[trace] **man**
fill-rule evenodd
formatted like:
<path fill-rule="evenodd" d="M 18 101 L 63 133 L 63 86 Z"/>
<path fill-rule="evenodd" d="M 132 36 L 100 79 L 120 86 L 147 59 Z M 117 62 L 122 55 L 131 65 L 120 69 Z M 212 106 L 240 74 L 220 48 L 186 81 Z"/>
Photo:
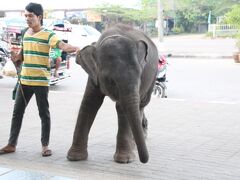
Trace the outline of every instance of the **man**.
<path fill-rule="evenodd" d="M 16 147 L 18 138 L 22 123 L 23 116 L 27 105 L 34 93 L 35 94 L 40 117 L 42 126 L 41 130 L 42 156 L 48 156 L 52 155 L 52 151 L 49 148 L 50 125 L 51 125 L 48 99 L 50 72 L 49 52 L 51 48 L 58 48 L 69 53 L 73 53 L 79 50 L 79 48 L 70 45 L 59 40 L 55 33 L 51 31 L 47 30 L 42 27 L 43 23 L 43 9 L 41 4 L 33 3 L 29 3 L 25 9 L 25 18 L 29 28 L 27 30 L 24 34 L 22 51 L 16 55 L 11 57 L 13 61 L 23 60 L 21 73 L 20 78 L 20 85 L 17 91 L 17 93 L 12 117 L 12 121 L 9 140 L 7 145 L 0 150 L 0 154 L 12 153 L 16 151 Z"/>
<path fill-rule="evenodd" d="M 53 48 L 52 50 L 51 48 L 50 57 L 50 58 L 53 64 L 54 67 L 55 65 L 54 77 L 58 78 L 59 77 L 58 72 L 58 70 L 60 66 L 62 59 L 62 53 L 60 49 L 58 48 Z"/>

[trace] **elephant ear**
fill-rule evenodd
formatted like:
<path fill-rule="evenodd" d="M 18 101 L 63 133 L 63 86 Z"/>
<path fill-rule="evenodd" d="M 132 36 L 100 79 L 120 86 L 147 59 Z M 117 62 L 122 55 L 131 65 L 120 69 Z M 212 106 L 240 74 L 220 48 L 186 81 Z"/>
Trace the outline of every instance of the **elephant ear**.
<path fill-rule="evenodd" d="M 141 40 L 137 42 L 138 50 L 138 59 L 140 64 L 143 69 L 147 61 L 148 50 L 148 46 L 147 43 L 142 40 Z"/>
<path fill-rule="evenodd" d="M 95 46 L 89 45 L 84 48 L 78 53 L 76 58 L 76 62 L 81 65 L 83 69 L 87 72 L 90 78 L 93 79 L 94 82 L 97 86 L 97 65 L 95 56 L 96 48 Z"/>

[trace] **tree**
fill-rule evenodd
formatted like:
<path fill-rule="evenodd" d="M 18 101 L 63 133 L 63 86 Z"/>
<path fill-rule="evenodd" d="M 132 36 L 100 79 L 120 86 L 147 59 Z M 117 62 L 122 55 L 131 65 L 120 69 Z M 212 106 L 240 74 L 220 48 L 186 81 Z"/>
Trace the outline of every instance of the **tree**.
<path fill-rule="evenodd" d="M 211 11 L 211 22 L 214 23 L 216 22 L 216 18 L 223 15 L 227 12 L 231 10 L 232 6 L 240 0 L 170 0 L 163 1 L 164 16 L 169 16 L 175 18 L 175 27 L 178 27 L 182 29 L 186 32 L 197 32 L 199 25 L 203 25 L 207 26 L 209 14 Z M 157 19 L 157 0 L 141 0 L 141 9 L 131 9 L 122 7 L 118 5 L 104 4 L 95 9 L 99 13 L 104 17 L 106 21 L 106 25 L 112 24 L 120 21 L 121 22 L 130 23 L 142 27 L 145 32 L 150 23 L 152 27 Z"/>
<path fill-rule="evenodd" d="M 232 10 L 226 13 L 224 17 L 224 21 L 225 23 L 235 25 L 240 28 L 240 5 L 237 5 L 233 6 Z"/>
<path fill-rule="evenodd" d="M 221 16 L 229 11 L 231 11 L 232 7 L 238 3 L 239 5 L 239 0 L 215 0 L 213 1 L 215 5 L 213 9 L 213 13 L 217 16 Z"/>
<path fill-rule="evenodd" d="M 213 10 L 213 0 L 179 0 L 178 4 L 176 4 L 176 19 L 175 23 L 176 22 L 175 26 L 177 26 L 181 28 L 186 32 L 194 32 L 198 31 L 198 26 L 202 24 L 207 24 L 208 22 L 208 18 L 209 12 Z"/>
<path fill-rule="evenodd" d="M 125 8 L 119 5 L 103 4 L 99 6 L 95 9 L 95 11 L 102 15 L 104 21 L 105 27 L 107 27 L 118 22 L 124 22 L 122 23 L 132 24 L 140 27 L 145 31 L 147 30 L 146 25 L 150 23 L 155 25 L 155 21 L 157 18 L 157 0 L 142 0 L 141 3 L 141 8 L 139 9 L 135 9 Z"/>
<path fill-rule="evenodd" d="M 153 18 L 156 19 L 157 15 L 157 4 L 156 6 L 157 0 L 142 0 L 141 7 L 141 9 L 135 9 L 125 8 L 122 6 L 118 5 L 114 5 L 107 3 L 105 3 L 99 6 L 95 9 L 95 11 L 105 16 L 117 17 L 121 17 L 123 19 L 131 21 L 137 21 L 139 22 L 152 20 Z"/>
<path fill-rule="evenodd" d="M 175 15 L 176 21 L 176 26 L 183 28 L 185 32 L 196 32 L 199 24 L 207 24 L 208 22 L 208 18 L 210 10 L 211 12 L 211 18 L 213 23 L 216 22 L 216 17 L 221 16 L 231 9 L 231 8 L 238 0 L 177 0 L 175 5 L 176 13 L 176 17 Z"/>

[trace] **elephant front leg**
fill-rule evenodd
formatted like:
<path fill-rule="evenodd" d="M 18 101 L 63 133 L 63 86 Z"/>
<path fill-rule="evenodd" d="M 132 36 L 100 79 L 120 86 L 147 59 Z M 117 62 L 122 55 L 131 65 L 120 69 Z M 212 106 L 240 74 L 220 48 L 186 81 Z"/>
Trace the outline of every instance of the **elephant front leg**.
<path fill-rule="evenodd" d="M 71 161 L 85 160 L 88 156 L 87 146 L 88 142 L 88 136 L 90 129 L 89 125 L 92 124 L 93 120 L 92 118 L 91 118 L 82 111 L 84 111 L 82 107 L 84 105 L 81 105 L 78 116 L 77 121 L 74 132 L 72 145 L 69 150 L 67 155 L 67 159 Z"/>
<path fill-rule="evenodd" d="M 118 117 L 118 131 L 117 138 L 116 151 L 114 155 L 114 160 L 119 163 L 127 163 L 131 162 L 135 159 L 135 155 L 133 151 L 135 146 L 135 144 L 132 133 L 130 127 L 129 123 L 120 105 L 117 102 L 116 106 Z"/>
<path fill-rule="evenodd" d="M 97 113 L 97 112 L 102 104 L 104 97 L 104 96 L 97 87 L 96 87 L 88 81 L 88 82 L 82 102 L 80 108 L 74 133 L 73 138 L 72 146 L 70 148 L 67 155 L 67 159 L 71 161 L 85 160 L 88 156 L 87 146 L 88 144 L 88 138 L 89 132 L 94 120 Z"/>

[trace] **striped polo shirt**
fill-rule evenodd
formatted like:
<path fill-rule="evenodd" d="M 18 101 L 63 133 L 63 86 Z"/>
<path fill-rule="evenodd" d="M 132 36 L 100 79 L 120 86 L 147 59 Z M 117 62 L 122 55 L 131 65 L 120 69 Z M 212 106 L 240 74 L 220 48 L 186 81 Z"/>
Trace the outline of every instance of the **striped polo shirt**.
<path fill-rule="evenodd" d="M 28 32 L 25 33 L 23 39 L 23 52 L 24 60 L 22 65 L 21 76 L 20 75 L 21 84 L 25 85 L 34 86 L 49 86 L 50 74 L 50 67 L 49 54 L 50 48 L 54 48 L 57 47 L 57 46 L 60 41 L 59 39 L 54 32 L 46 29 L 44 29 L 33 35 L 28 34 Z"/>

